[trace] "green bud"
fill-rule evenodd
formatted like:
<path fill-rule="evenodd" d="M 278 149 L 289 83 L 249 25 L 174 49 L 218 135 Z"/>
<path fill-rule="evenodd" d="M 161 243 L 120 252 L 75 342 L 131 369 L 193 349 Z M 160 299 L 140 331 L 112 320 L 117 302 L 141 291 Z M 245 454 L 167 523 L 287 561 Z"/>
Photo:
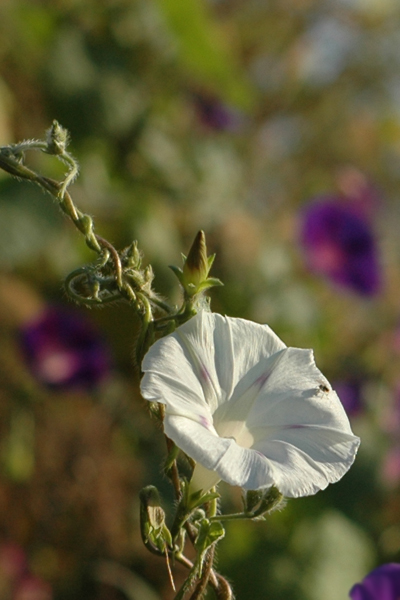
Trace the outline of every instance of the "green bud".
<path fill-rule="evenodd" d="M 151 284 L 154 279 L 154 273 L 151 265 L 148 265 L 144 270 L 143 275 L 144 273 L 144 278 L 146 283 L 150 283 Z"/>
<path fill-rule="evenodd" d="M 251 518 L 260 517 L 266 513 L 270 512 L 278 507 L 284 500 L 284 498 L 280 491 L 274 486 L 265 490 L 251 490 L 247 492 L 244 503 L 245 505 L 245 513 Z"/>
<path fill-rule="evenodd" d="M 248 490 L 244 498 L 244 509 L 246 513 L 252 513 L 260 503 L 265 493 L 265 490 Z"/>
<path fill-rule="evenodd" d="M 69 135 L 68 131 L 61 126 L 55 119 L 50 128 L 46 133 L 47 135 L 46 139 L 48 148 L 47 147 L 47 151 L 51 154 L 58 155 L 64 154 L 69 141 Z"/>
<path fill-rule="evenodd" d="M 199 231 L 192 245 L 183 267 L 183 276 L 184 284 L 195 293 L 199 286 L 207 277 L 210 269 L 207 258 L 207 249 L 204 231 Z"/>
<path fill-rule="evenodd" d="M 187 257 L 183 256 L 184 261 L 183 270 L 175 266 L 170 267 L 176 275 L 185 291 L 185 295 L 190 298 L 213 286 L 222 285 L 221 281 L 215 278 L 209 278 L 208 276 L 215 258 L 215 254 L 207 257 L 206 239 L 203 231 L 199 231 L 191 247 Z"/>
<path fill-rule="evenodd" d="M 202 520 L 206 518 L 206 514 L 205 510 L 201 508 L 196 508 L 191 515 L 190 520 L 190 521 L 194 523 L 198 521 Z"/>
<path fill-rule="evenodd" d="M 129 268 L 139 269 L 141 265 L 141 261 L 142 257 L 138 247 L 137 241 L 134 241 L 129 247 L 125 249 L 124 254 L 127 260 L 127 264 Z"/>
<path fill-rule="evenodd" d="M 159 493 L 156 487 L 150 485 L 140 491 L 139 496 L 141 505 L 140 510 L 141 535 L 145 546 L 153 552 L 159 554 L 165 554 L 166 548 L 172 546 L 172 540 L 170 532 L 165 523 L 165 513 L 161 506 Z"/>

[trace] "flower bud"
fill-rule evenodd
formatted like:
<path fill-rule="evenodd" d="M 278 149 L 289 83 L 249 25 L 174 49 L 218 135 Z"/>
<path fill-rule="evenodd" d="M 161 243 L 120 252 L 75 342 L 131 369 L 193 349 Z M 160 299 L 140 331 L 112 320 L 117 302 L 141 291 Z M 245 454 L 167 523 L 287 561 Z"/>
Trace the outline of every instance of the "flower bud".
<path fill-rule="evenodd" d="M 48 151 L 50 154 L 59 155 L 64 153 L 68 144 L 69 140 L 69 135 L 68 131 L 61 126 L 56 120 L 54 120 L 51 127 L 47 132 L 47 139 Z"/>
<path fill-rule="evenodd" d="M 173 266 L 170 267 L 175 273 L 184 289 L 186 297 L 192 297 L 211 287 L 222 284 L 220 280 L 215 278 L 209 278 L 208 276 L 215 258 L 215 254 L 207 257 L 207 251 L 205 235 L 203 231 L 199 231 L 191 247 L 187 257 L 184 256 L 184 264 L 183 269 Z"/>
<path fill-rule="evenodd" d="M 273 486 L 265 490 L 250 490 L 246 493 L 245 502 L 245 512 L 252 518 L 260 517 L 266 513 L 278 508 L 284 499 L 280 491 L 274 486 Z"/>
<path fill-rule="evenodd" d="M 160 504 L 160 498 L 159 493 L 156 487 L 150 485 L 141 490 L 139 495 L 141 504 L 140 512 L 141 532 L 143 541 L 146 547 L 153 552 L 164 554 L 167 547 L 172 547 L 172 540 L 170 532 L 165 524 L 165 513 Z"/>
<path fill-rule="evenodd" d="M 265 490 L 261 489 L 259 490 L 248 490 L 244 497 L 244 508 L 246 513 L 252 513 L 260 503 L 265 493 Z"/>
<path fill-rule="evenodd" d="M 139 269 L 141 264 L 142 257 L 138 247 L 137 241 L 133 241 L 130 246 L 125 249 L 124 254 L 125 259 L 126 258 L 128 268 Z"/>
<path fill-rule="evenodd" d="M 184 283 L 189 287 L 195 291 L 204 280 L 206 280 L 211 266 L 208 262 L 205 235 L 203 231 L 199 231 L 191 247 L 188 255 L 184 263 L 183 272 Z"/>

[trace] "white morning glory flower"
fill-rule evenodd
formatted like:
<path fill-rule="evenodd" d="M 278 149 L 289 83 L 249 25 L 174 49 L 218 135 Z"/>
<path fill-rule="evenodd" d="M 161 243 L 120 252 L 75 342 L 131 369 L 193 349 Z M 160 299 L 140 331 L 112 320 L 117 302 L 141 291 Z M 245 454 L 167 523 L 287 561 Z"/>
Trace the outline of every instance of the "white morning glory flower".
<path fill-rule="evenodd" d="M 352 465 L 359 445 L 359 438 L 353 435 L 348 419 L 338 397 L 326 379 L 315 365 L 312 351 L 287 347 L 269 327 L 238 318 L 224 317 L 218 314 L 202 311 L 171 334 L 157 341 L 144 357 L 142 367 L 144 374 L 141 385 L 142 394 L 145 399 L 165 404 L 164 432 L 180 449 L 197 462 L 194 473 L 195 488 L 207 490 L 222 479 L 232 485 L 254 490 L 276 486 L 285 497 L 309 496 L 339 480 Z"/>

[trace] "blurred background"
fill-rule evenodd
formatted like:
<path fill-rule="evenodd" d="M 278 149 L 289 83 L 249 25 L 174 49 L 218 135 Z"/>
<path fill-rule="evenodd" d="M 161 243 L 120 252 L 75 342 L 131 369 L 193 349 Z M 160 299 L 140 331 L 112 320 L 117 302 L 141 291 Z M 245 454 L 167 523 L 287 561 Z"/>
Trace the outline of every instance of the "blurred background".
<path fill-rule="evenodd" d="M 335 387 L 362 442 L 356 463 L 342 481 L 313 497 L 294 500 L 264 523 L 232 522 L 218 550 L 218 569 L 233 582 L 238 599 L 335 600 L 346 598 L 350 587 L 376 565 L 400 559 L 400 104 L 400 6 L 396 0 L 2 0 L 0 4 L 0 145 L 41 137 L 55 118 L 71 132 L 71 149 L 82 170 L 71 192 L 78 207 L 94 216 L 97 233 L 121 249 L 136 238 L 156 273 L 155 290 L 178 304 L 180 291 L 168 264 L 179 265 L 199 228 L 206 231 L 209 251 L 217 253 L 213 274 L 226 284 L 212 291 L 212 310 L 269 324 L 288 345 L 314 348 L 318 365 Z M 74 306 L 63 292 L 63 280 L 72 271 L 94 258 L 73 226 L 38 188 L 0 173 L 0 600 L 152 600 L 173 598 L 164 562 L 143 549 L 138 528 L 138 490 L 155 482 L 164 494 L 166 510 L 173 502 L 171 491 L 160 473 L 164 452 L 163 436 L 151 420 L 138 393 L 138 374 L 132 360 L 138 323 L 131 309 L 122 303 L 95 311 Z M 34 154 L 27 159 L 50 177 L 62 177 L 56 160 Z M 221 486 L 225 511 L 241 507 L 240 491 Z M 177 583 L 185 575 L 175 568 Z"/>

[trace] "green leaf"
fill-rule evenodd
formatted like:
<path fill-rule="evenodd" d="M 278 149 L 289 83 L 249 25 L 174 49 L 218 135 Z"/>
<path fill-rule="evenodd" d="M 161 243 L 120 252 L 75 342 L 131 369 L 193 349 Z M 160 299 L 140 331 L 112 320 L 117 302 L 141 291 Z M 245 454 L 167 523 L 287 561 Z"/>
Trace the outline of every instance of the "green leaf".
<path fill-rule="evenodd" d="M 178 279 L 181 284 L 182 286 L 183 284 L 183 273 L 182 269 L 178 267 L 173 265 L 169 265 L 169 267 L 174 273 Z"/>
<path fill-rule="evenodd" d="M 206 280 L 198 286 L 198 292 L 203 291 L 212 287 L 221 286 L 225 285 L 217 278 L 209 278 Z"/>
<path fill-rule="evenodd" d="M 210 491 L 204 494 L 202 490 L 200 490 L 191 495 L 188 501 L 189 506 L 191 511 L 200 506 L 206 503 L 216 499 L 220 498 L 220 494 L 218 492 Z"/>
<path fill-rule="evenodd" d="M 201 572 L 207 549 L 211 546 L 216 543 L 224 537 L 225 531 L 220 521 L 213 521 L 211 522 L 206 518 L 200 522 L 199 532 L 194 545 L 198 553 L 198 556 L 196 562 L 198 569 L 198 576 L 201 576 Z"/>

